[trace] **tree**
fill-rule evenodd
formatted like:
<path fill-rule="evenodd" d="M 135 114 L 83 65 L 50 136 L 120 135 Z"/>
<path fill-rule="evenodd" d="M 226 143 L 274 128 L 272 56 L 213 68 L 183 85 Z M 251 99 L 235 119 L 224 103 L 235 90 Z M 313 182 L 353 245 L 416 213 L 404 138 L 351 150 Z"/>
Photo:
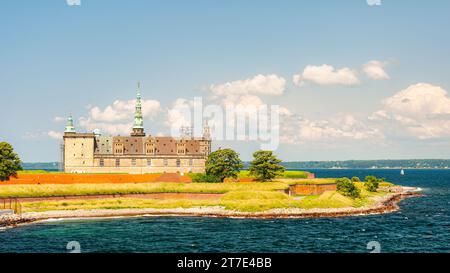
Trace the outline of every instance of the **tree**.
<path fill-rule="evenodd" d="M 352 198 L 356 198 L 360 197 L 360 191 L 351 180 L 345 177 L 344 178 L 340 178 L 336 180 L 337 187 L 337 191 L 341 193 L 346 196 L 348 196 Z"/>
<path fill-rule="evenodd" d="M 249 173 L 256 178 L 261 181 L 268 181 L 280 175 L 285 171 L 284 167 L 280 165 L 282 161 L 275 156 L 272 151 L 265 151 L 261 150 L 257 151 L 253 154 L 254 160 L 250 164 Z"/>
<path fill-rule="evenodd" d="M 239 158 L 239 154 L 231 149 L 220 149 L 216 151 L 211 153 L 208 158 L 206 162 L 206 174 L 214 176 L 218 178 L 223 182 L 227 178 L 236 178 L 239 172 L 244 166 L 243 162 Z"/>
<path fill-rule="evenodd" d="M 9 143 L 5 142 L 0 142 L 0 181 L 8 181 L 11 176 L 16 177 L 17 175 L 17 171 L 22 170 L 21 163 L 21 162 L 18 156 L 14 151 L 12 146 Z"/>
<path fill-rule="evenodd" d="M 365 183 L 364 183 L 367 190 L 371 192 L 376 192 L 379 186 L 379 182 L 381 182 L 385 180 L 383 179 L 378 179 L 377 177 L 373 176 L 366 176 L 365 179 Z"/>
<path fill-rule="evenodd" d="M 351 178 L 351 181 L 354 182 L 360 182 L 360 178 L 356 176 L 355 176 Z"/>

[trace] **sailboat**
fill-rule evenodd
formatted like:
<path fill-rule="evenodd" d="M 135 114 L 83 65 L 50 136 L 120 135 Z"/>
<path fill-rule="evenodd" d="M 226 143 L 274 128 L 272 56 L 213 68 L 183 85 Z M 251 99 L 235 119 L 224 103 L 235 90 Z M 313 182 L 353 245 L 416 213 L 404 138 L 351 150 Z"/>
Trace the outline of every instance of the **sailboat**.
<path fill-rule="evenodd" d="M 402 175 L 405 175 L 404 169 L 401 169 L 400 174 L 400 175 L 404 176 Z"/>

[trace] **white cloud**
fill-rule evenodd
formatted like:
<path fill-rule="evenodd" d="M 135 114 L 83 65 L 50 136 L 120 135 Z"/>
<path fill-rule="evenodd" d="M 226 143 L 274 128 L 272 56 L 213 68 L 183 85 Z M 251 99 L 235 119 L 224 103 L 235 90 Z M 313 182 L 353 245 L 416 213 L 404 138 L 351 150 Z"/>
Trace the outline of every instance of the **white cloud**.
<path fill-rule="evenodd" d="M 364 65 L 363 68 L 363 72 L 370 78 L 371 78 L 375 80 L 385 80 L 390 78 L 388 74 L 385 72 L 384 68 L 387 64 L 387 62 L 383 62 L 375 60 L 372 60 Z"/>
<path fill-rule="evenodd" d="M 133 123 L 133 120 L 136 100 L 115 100 L 112 104 L 107 106 L 103 109 L 97 106 L 89 106 L 88 117 L 80 117 L 78 121 L 78 125 L 90 132 L 96 129 L 102 130 L 100 132 L 114 135 L 121 134 L 130 134 Z M 144 119 L 147 118 L 152 118 L 161 112 L 160 101 L 152 100 L 142 100 L 142 111 Z"/>
<path fill-rule="evenodd" d="M 55 139 L 62 140 L 63 136 L 63 133 L 62 132 L 50 131 L 46 133 L 48 134 L 47 135 L 51 138 Z"/>
<path fill-rule="evenodd" d="M 263 100 L 259 97 L 254 95 L 241 95 L 243 96 L 235 95 L 228 95 L 220 99 L 219 102 L 224 106 L 235 106 L 240 105 L 245 107 L 254 106 L 256 107 L 264 104 Z"/>
<path fill-rule="evenodd" d="M 450 114 L 450 100 L 447 95 L 447 91 L 440 87 L 425 83 L 419 83 L 408 87 L 408 88 L 399 92 L 393 96 L 383 101 L 384 106 L 390 112 L 403 115 L 417 117 L 421 117 L 432 114 Z"/>
<path fill-rule="evenodd" d="M 302 75 L 298 74 L 294 74 L 296 75 L 293 75 L 293 82 L 296 86 L 300 86 L 299 87 L 304 85 L 304 83 Z"/>
<path fill-rule="evenodd" d="M 45 131 L 31 132 L 26 132 L 22 137 L 23 139 L 32 140 L 44 139 L 49 137 L 53 139 L 55 139 L 62 140 L 63 136 L 63 134 L 62 132 L 52 131 L 54 130 L 46 132 Z"/>
<path fill-rule="evenodd" d="M 66 119 L 62 117 L 56 116 L 58 117 L 54 117 L 53 121 L 56 123 L 60 123 L 65 121 Z"/>
<path fill-rule="evenodd" d="M 352 115 L 348 114 L 342 114 L 326 119 L 312 120 L 307 118 L 297 117 L 285 121 L 282 127 L 281 138 L 283 142 L 292 144 L 299 143 L 306 143 L 317 142 L 322 143 L 326 142 L 330 143 L 342 140 L 367 140 L 380 139 L 384 138 L 382 132 L 377 128 L 369 126 L 362 120 L 358 119 Z"/>
<path fill-rule="evenodd" d="M 41 132 L 26 132 L 22 137 L 23 139 L 27 139 L 28 140 L 41 138 L 44 134 Z"/>
<path fill-rule="evenodd" d="M 382 1 L 380 0 L 366 0 L 368 5 L 371 6 L 380 6 L 382 3 Z"/>
<path fill-rule="evenodd" d="M 299 86 L 303 85 L 305 81 L 309 81 L 321 85 L 356 85 L 360 84 L 360 82 L 356 71 L 346 67 L 340 69 L 336 69 L 330 65 L 325 64 L 320 66 L 308 65 L 304 70 L 302 74 L 297 74 L 293 76 L 293 80 L 295 85 Z"/>
<path fill-rule="evenodd" d="M 183 126 L 190 126 L 192 125 L 191 114 L 194 104 L 193 100 L 189 100 L 182 98 L 178 98 L 172 105 L 172 106 L 168 111 L 167 121 L 167 125 L 172 127 L 173 128 L 179 128 Z"/>
<path fill-rule="evenodd" d="M 435 138 L 450 137 L 450 99 L 446 91 L 441 87 L 425 83 L 418 83 L 407 88 L 388 98 L 383 101 L 383 108 L 373 113 L 369 118 L 373 121 L 379 122 L 380 126 L 388 128 L 392 133 L 409 136 L 420 139 L 430 139 Z"/>
<path fill-rule="evenodd" d="M 81 0 L 66 0 L 67 5 L 72 6 L 80 6 L 81 4 Z"/>
<path fill-rule="evenodd" d="M 93 120 L 107 122 L 112 122 L 119 121 L 128 120 L 133 117 L 135 106 L 136 100 L 127 100 L 129 101 L 115 100 L 113 104 L 106 107 L 102 110 L 101 108 L 97 106 L 90 108 L 89 112 L 90 116 Z M 160 109 L 160 103 L 155 100 L 142 100 L 142 111 L 144 117 L 151 117 L 157 114 Z"/>
<path fill-rule="evenodd" d="M 84 117 L 80 117 L 78 121 L 78 125 L 83 128 L 87 130 L 88 132 L 92 132 L 96 129 L 98 129 L 103 133 L 105 133 L 113 135 L 126 135 L 130 133 L 134 122 L 114 123 L 102 122 L 98 122 L 88 117 L 88 118 Z"/>
<path fill-rule="evenodd" d="M 243 80 L 239 80 L 216 85 L 214 84 L 209 87 L 210 91 L 217 95 L 244 95 L 248 94 L 271 95 L 282 95 L 285 90 L 286 86 L 286 80 L 279 76 L 273 74 L 267 75 L 262 75 L 260 74 L 248 79 Z"/>

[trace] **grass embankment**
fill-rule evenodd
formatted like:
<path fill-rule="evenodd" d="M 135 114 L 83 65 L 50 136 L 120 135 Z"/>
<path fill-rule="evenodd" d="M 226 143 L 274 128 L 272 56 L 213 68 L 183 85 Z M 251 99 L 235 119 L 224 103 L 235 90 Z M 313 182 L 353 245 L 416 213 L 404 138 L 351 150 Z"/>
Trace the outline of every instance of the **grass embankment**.
<path fill-rule="evenodd" d="M 239 183 L 172 183 L 168 182 L 152 183 L 136 183 L 118 184 L 114 183 L 94 184 L 43 184 L 39 185 L 35 184 L 13 185 L 0 185 L 0 197 L 41 197 L 64 196 L 72 195 L 77 196 L 81 195 L 134 194 L 157 193 L 225 193 L 233 191 L 275 191 L 288 189 L 291 184 L 316 184 L 333 183 L 335 179 L 327 178 L 318 178 L 320 179 L 296 180 L 267 182 L 263 183 L 259 182 Z"/>
<path fill-rule="evenodd" d="M 205 207 L 221 206 L 228 210 L 232 210 L 246 212 L 255 212 L 266 211 L 272 209 L 295 208 L 307 209 L 320 208 L 333 208 L 360 207 L 371 204 L 375 201 L 367 196 L 357 199 L 353 199 L 344 196 L 336 192 L 326 192 L 319 196 L 307 196 L 301 199 L 297 199 L 280 192 L 259 192 L 242 191 L 226 193 L 220 200 L 171 199 L 162 200 L 156 199 L 126 198 L 115 198 L 91 200 L 49 201 L 29 202 L 23 203 L 23 212 L 37 212 L 57 210 L 79 210 L 108 209 L 142 209 L 146 208 L 165 209 L 182 208 Z"/>
<path fill-rule="evenodd" d="M 163 200 L 157 199 L 129 198 L 111 198 L 88 200 L 49 201 L 29 202 L 23 202 L 23 212 L 36 212 L 56 210 L 68 210 L 117 209 L 129 208 L 134 209 L 150 208 L 161 209 L 220 206 L 226 209 L 247 212 L 256 212 L 279 208 L 300 208 L 304 209 L 358 207 L 369 205 L 375 202 L 374 198 L 387 194 L 383 192 L 372 193 L 365 190 L 363 183 L 355 183 L 361 191 L 361 198 L 352 199 L 333 191 L 326 192 L 321 195 L 315 196 L 291 197 L 280 191 L 288 188 L 290 184 L 301 183 L 313 184 L 330 183 L 335 179 L 311 179 L 304 181 L 276 182 L 260 183 L 256 182 L 248 183 L 157 183 L 131 184 L 83 184 L 61 185 L 0 185 L 0 197 L 45 197 L 71 195 L 125 194 L 138 194 L 163 192 L 168 193 L 225 193 L 220 199 L 214 200 L 178 199 L 167 199 Z"/>
<path fill-rule="evenodd" d="M 124 184 L 55 184 L 51 185 L 47 184 L 39 185 L 0 185 L 0 197 L 40 197 L 63 196 L 72 195 L 76 196 L 83 195 L 118 194 L 134 194 L 157 193 L 226 193 L 232 191 L 274 191 L 287 189 L 289 184 L 280 182 L 258 183 L 178 183 L 162 182 L 160 183 L 146 183 Z"/>
<path fill-rule="evenodd" d="M 273 208 L 296 207 L 301 207 L 301 202 L 295 200 L 284 194 L 279 192 L 257 191 L 258 192 L 240 191 L 226 193 L 220 200 L 203 200 L 181 199 L 169 199 L 163 200 L 151 199 L 123 198 L 92 200 L 51 201 L 31 202 L 22 203 L 24 212 L 39 212 L 57 210 L 77 210 L 81 209 L 85 210 L 102 209 L 142 209 L 146 208 L 165 209 L 221 206 L 228 210 L 232 210 L 250 212 L 265 211 Z"/>

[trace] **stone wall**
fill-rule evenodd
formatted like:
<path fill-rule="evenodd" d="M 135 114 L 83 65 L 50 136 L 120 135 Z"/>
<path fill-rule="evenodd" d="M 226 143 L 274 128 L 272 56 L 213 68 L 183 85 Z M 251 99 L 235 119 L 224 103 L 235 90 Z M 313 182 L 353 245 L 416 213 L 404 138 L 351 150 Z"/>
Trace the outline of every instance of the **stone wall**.
<path fill-rule="evenodd" d="M 84 167 L 80 166 L 78 167 L 66 167 L 65 170 L 66 173 L 124 173 L 135 174 L 158 173 L 190 173 L 188 172 L 197 173 L 201 173 L 205 172 L 205 166 L 182 167 L 184 166 L 178 167 L 174 166 L 170 167 L 171 166 L 165 167 L 130 167 L 132 166 L 126 167 Z"/>

